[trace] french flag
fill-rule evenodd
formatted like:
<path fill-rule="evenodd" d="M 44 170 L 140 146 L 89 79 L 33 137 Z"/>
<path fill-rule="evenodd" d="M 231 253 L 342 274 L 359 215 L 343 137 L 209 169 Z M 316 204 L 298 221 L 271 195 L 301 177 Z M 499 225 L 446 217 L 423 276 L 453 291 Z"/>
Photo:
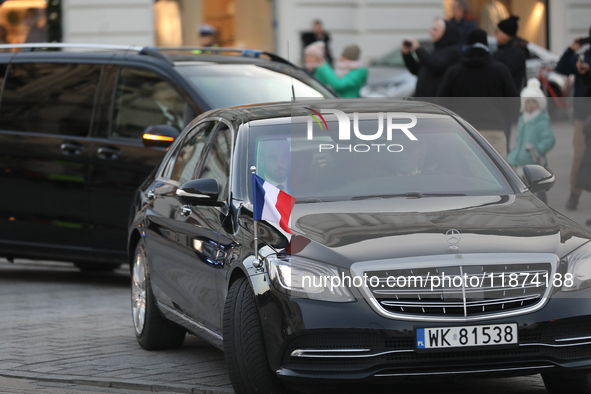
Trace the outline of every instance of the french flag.
<path fill-rule="evenodd" d="M 289 222 L 293 206 L 294 206 L 296 199 L 271 184 L 260 177 L 253 173 L 252 175 L 253 187 L 253 216 L 255 221 L 261 220 L 265 220 L 279 224 L 282 229 L 288 233 L 292 234 L 289 228 Z"/>

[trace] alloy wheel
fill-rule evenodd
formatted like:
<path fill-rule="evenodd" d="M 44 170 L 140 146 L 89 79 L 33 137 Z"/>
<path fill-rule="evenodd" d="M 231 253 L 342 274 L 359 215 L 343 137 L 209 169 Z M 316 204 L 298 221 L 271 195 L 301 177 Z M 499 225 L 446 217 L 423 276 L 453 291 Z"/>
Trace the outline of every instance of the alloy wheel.
<path fill-rule="evenodd" d="M 143 255 L 141 252 L 136 254 L 133 265 L 132 284 L 132 312 L 135 330 L 139 336 L 142 332 L 145 324 L 146 308 L 146 279 L 145 260 Z"/>

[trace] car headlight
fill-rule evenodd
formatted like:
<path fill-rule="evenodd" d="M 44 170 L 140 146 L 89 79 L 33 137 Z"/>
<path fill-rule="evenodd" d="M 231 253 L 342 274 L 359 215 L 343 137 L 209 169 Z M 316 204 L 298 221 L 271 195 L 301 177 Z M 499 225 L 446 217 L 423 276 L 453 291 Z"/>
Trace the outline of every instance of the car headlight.
<path fill-rule="evenodd" d="M 567 271 L 562 279 L 562 291 L 570 291 L 579 290 L 591 287 L 591 242 L 589 242 L 572 252 L 565 258 L 567 265 Z"/>
<path fill-rule="evenodd" d="M 278 291 L 293 297 L 305 298 L 324 301 L 337 302 L 351 302 L 356 300 L 344 285 L 343 280 L 344 274 L 336 267 L 288 255 L 271 255 L 266 258 L 270 281 L 274 288 Z"/>

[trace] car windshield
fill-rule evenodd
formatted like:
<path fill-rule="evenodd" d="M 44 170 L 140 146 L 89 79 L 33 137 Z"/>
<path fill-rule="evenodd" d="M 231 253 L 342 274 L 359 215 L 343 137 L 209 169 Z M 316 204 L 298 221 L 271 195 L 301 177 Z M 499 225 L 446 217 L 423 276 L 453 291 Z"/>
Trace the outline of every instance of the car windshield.
<path fill-rule="evenodd" d="M 411 131 L 418 140 L 412 141 L 399 130 L 393 133 L 391 140 L 386 140 L 386 131 L 383 138 L 373 141 L 337 141 L 331 136 L 318 132 L 310 141 L 305 131 L 297 131 L 295 125 L 250 125 L 249 165 L 256 165 L 258 175 L 281 189 L 278 185 L 283 186 L 285 191 L 297 198 L 299 202 L 313 202 L 407 197 L 422 198 L 465 195 L 494 195 L 511 194 L 512 190 L 507 180 L 496 165 L 475 139 L 456 121 L 447 115 L 417 114 L 417 124 Z M 376 134 L 378 114 L 364 114 L 376 120 L 359 120 L 359 130 L 366 135 Z M 328 130 L 338 130 L 337 123 L 328 121 Z"/>
<path fill-rule="evenodd" d="M 296 97 L 323 98 L 334 97 L 334 95 L 320 83 L 300 70 L 292 69 L 293 79 L 289 74 L 289 66 L 277 65 L 267 67 L 251 64 L 217 64 L 213 65 L 181 65 L 176 68 L 210 104 L 214 108 L 282 101 L 292 101 L 292 85 Z"/>

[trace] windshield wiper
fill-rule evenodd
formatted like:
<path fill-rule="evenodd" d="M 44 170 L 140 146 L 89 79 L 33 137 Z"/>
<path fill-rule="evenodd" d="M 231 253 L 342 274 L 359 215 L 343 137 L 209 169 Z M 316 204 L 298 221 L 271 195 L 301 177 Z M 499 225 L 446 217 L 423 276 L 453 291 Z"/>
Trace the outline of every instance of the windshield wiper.
<path fill-rule="evenodd" d="M 357 200 L 376 199 L 376 198 L 383 199 L 402 197 L 411 198 L 434 197 L 447 197 L 462 196 L 466 196 L 466 194 L 456 193 L 423 193 L 415 191 L 413 192 L 409 192 L 402 194 L 379 195 L 361 196 L 357 196 L 352 198 L 353 201 Z"/>

